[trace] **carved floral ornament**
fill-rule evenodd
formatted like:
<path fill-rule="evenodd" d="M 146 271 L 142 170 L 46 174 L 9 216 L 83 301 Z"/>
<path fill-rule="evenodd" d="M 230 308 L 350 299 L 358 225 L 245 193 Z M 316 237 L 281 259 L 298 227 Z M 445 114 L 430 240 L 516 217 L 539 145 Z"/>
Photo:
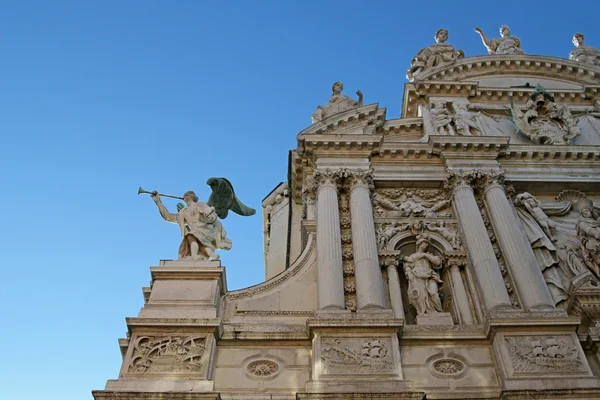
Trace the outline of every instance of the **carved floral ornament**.
<path fill-rule="evenodd" d="M 465 376 L 469 369 L 469 365 L 463 357 L 455 354 L 444 355 L 440 353 L 431 357 L 426 361 L 429 372 L 434 376 L 441 379 L 459 379 Z"/>
<path fill-rule="evenodd" d="M 278 375 L 281 369 L 279 363 L 272 359 L 268 358 L 260 358 L 252 360 L 246 364 L 245 370 L 247 375 L 252 379 L 262 379 L 266 380 L 273 379 Z"/>

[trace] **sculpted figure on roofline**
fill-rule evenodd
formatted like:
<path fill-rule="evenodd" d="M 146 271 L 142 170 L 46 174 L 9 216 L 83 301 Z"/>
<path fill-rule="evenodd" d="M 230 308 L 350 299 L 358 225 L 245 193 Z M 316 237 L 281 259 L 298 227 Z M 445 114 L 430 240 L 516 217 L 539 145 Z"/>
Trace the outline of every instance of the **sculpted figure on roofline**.
<path fill-rule="evenodd" d="M 459 59 L 464 58 L 464 52 L 461 50 L 456 50 L 452 45 L 444 43 L 448 40 L 448 30 L 441 28 L 436 33 L 434 36 L 436 43 L 428 47 L 421 49 L 411 61 L 411 66 L 407 71 L 407 75 L 406 76 L 409 81 L 414 81 L 419 74 L 427 69 L 446 64 L 451 64 Z"/>
<path fill-rule="evenodd" d="M 332 86 L 332 94 L 327 104 L 317 107 L 311 118 L 313 123 L 321 121 L 330 116 L 353 108 L 363 107 L 363 94 L 359 89 L 356 93 L 358 96 L 358 100 L 353 100 L 348 96 L 341 94 L 344 87 L 341 81 L 337 81 Z"/>
<path fill-rule="evenodd" d="M 581 33 L 576 33 L 573 37 L 572 41 L 575 46 L 575 48 L 570 52 L 569 59 L 583 63 L 594 65 L 600 65 L 600 51 L 590 46 L 584 45 L 584 35 Z"/>
<path fill-rule="evenodd" d="M 521 43 L 519 38 L 515 36 L 511 36 L 510 28 L 506 25 L 501 25 L 500 30 L 501 38 L 489 39 L 479 27 L 475 27 L 475 31 L 480 35 L 484 45 L 490 54 L 497 54 L 516 55 L 525 54 L 521 47 Z"/>

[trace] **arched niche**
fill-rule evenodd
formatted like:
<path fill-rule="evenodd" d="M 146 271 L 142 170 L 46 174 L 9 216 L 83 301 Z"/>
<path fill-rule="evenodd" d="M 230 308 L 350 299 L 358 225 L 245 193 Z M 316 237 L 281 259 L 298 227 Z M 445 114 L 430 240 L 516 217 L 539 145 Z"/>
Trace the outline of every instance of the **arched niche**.
<path fill-rule="evenodd" d="M 415 251 L 416 235 L 411 231 L 404 231 L 397 234 L 389 240 L 386 249 L 390 251 L 399 250 L 402 256 L 411 254 Z M 429 251 L 434 254 L 442 256 L 449 252 L 455 251 L 449 242 L 436 232 L 425 231 L 430 239 L 430 246 Z"/>

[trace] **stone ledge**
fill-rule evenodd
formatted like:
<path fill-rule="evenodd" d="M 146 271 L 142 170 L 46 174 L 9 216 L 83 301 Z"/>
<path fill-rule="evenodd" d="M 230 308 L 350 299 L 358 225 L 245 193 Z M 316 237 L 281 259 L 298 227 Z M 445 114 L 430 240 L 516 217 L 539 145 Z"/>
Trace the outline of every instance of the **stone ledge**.
<path fill-rule="evenodd" d="M 405 392 L 383 393 L 364 393 L 348 392 L 346 393 L 298 393 L 296 397 L 297 400 L 405 400 L 403 399 L 412 400 L 421 400 L 425 399 L 425 392 Z"/>
<path fill-rule="evenodd" d="M 104 390 L 105 391 L 92 391 L 92 394 L 95 400 L 221 400 L 221 397 L 219 393 L 204 393 L 182 392 L 128 392 Z"/>

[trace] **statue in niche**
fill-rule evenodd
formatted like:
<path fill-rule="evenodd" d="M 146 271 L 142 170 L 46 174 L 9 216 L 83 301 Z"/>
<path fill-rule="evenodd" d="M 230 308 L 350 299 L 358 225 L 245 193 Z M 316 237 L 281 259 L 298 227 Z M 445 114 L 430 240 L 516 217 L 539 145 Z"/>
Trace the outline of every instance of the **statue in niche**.
<path fill-rule="evenodd" d="M 583 259 L 586 265 L 600 277 L 600 213 L 593 208 L 593 203 L 588 199 L 583 200 L 583 205 L 580 209 L 580 219 L 576 226 L 577 236 L 581 242 L 581 250 L 583 254 Z"/>
<path fill-rule="evenodd" d="M 207 202 L 199 202 L 196 194 L 192 191 L 185 192 L 182 198 L 166 195 L 161 196 L 176 198 L 183 200 L 186 206 L 177 204 L 178 213 L 170 213 L 160 199 L 161 194 L 157 192 L 147 192 L 140 188 L 138 194 L 145 193 L 150 194 L 157 206 L 160 214 L 166 221 L 179 225 L 181 231 L 182 239 L 177 256 L 181 260 L 218 260 L 220 256 L 214 252 L 218 249 L 229 250 L 232 246 L 231 242 L 226 236 L 226 232 L 218 218 L 225 219 L 230 210 L 242 216 L 249 216 L 255 214 L 255 210 L 246 206 L 236 197 L 231 183 L 226 178 L 209 178 L 207 183 L 213 191 Z"/>
<path fill-rule="evenodd" d="M 461 243 L 460 238 L 457 231 L 453 229 L 451 229 L 447 223 L 443 221 L 439 221 L 433 222 L 427 224 L 426 226 L 429 231 L 439 233 L 443 238 L 447 240 L 454 249 L 458 249 L 461 247 Z"/>
<path fill-rule="evenodd" d="M 567 106 L 556 104 L 553 96 L 547 92 L 543 87 L 538 85 L 535 92 L 528 99 L 525 106 L 527 112 L 523 113 L 513 102 L 509 97 L 513 124 L 517 132 L 530 138 L 534 143 L 541 144 L 564 145 L 572 144 L 573 139 L 581 134 Z"/>
<path fill-rule="evenodd" d="M 500 28 L 500 38 L 492 39 L 490 40 L 480 28 L 476 26 L 475 30 L 480 36 L 485 46 L 490 54 L 505 55 L 520 55 L 525 54 L 521 47 L 521 43 L 519 38 L 515 36 L 511 36 L 510 28 L 506 25 L 502 25 Z"/>
<path fill-rule="evenodd" d="M 408 256 L 403 257 L 403 266 L 404 272 L 408 281 L 408 295 L 409 301 L 415 308 L 418 315 L 437 313 L 444 313 L 439 294 L 439 285 L 443 283 L 439 276 L 434 270 L 442 268 L 442 258 L 427 252 L 430 245 L 430 240 L 427 234 L 417 235 L 416 252 Z"/>
<path fill-rule="evenodd" d="M 579 62 L 594 65 L 600 65 L 600 51 L 590 46 L 584 45 L 584 35 L 581 33 L 576 33 L 573 37 L 572 41 L 575 47 L 569 54 L 569 59 Z"/>
<path fill-rule="evenodd" d="M 461 50 L 456 50 L 452 45 L 444 43 L 448 40 L 448 30 L 441 28 L 436 33 L 434 36 L 436 43 L 428 47 L 421 49 L 411 61 L 411 66 L 407 71 L 407 79 L 412 82 L 417 78 L 419 74 L 425 70 L 442 65 L 449 65 L 464 57 L 464 52 Z"/>
<path fill-rule="evenodd" d="M 540 202 L 530 193 L 525 192 L 516 196 L 514 203 L 516 207 L 517 214 L 522 222 L 526 234 L 542 272 L 545 281 L 556 305 L 569 298 L 565 288 L 568 284 L 569 280 L 559 265 L 559 260 L 556 247 L 554 243 L 557 241 L 556 234 L 556 225 L 543 210 Z M 558 214 L 565 212 L 561 209 L 555 213 Z"/>
<path fill-rule="evenodd" d="M 356 93 L 358 96 L 358 100 L 353 100 L 348 96 L 340 94 L 342 93 L 344 87 L 341 81 L 337 81 L 332 86 L 332 94 L 327 104 L 318 107 L 312 115 L 312 123 L 321 121 L 330 116 L 354 108 L 363 107 L 363 94 L 359 89 Z"/>
<path fill-rule="evenodd" d="M 456 134 L 452 125 L 453 118 L 446 106 L 444 102 L 434 102 L 430 108 L 423 106 L 422 111 L 424 123 L 424 129 L 425 135 L 420 141 L 424 143 L 428 142 L 430 135 L 436 135 L 455 136 Z"/>
<path fill-rule="evenodd" d="M 452 118 L 456 127 L 456 131 L 458 135 L 464 136 L 481 135 L 482 130 L 478 123 L 478 118 L 481 117 L 481 112 L 479 112 L 477 107 L 461 102 L 454 102 L 452 104 L 454 111 Z"/>

